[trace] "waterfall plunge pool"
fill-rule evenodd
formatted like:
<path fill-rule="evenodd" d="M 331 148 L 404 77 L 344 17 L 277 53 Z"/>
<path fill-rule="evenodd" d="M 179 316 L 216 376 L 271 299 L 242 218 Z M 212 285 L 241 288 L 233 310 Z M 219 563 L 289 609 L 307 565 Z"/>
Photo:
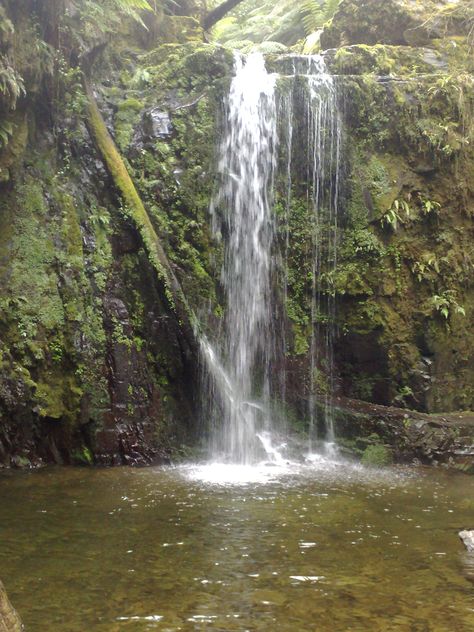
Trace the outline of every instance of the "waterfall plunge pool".
<path fill-rule="evenodd" d="M 461 632 L 474 629 L 474 559 L 462 547 L 456 532 L 474 522 L 474 477 L 435 469 L 403 468 L 372 470 L 320 458 L 305 466 L 249 467 L 184 465 L 176 468 L 116 469 L 82 469 L 50 468 L 29 472 L 7 472 L 0 474 L 0 560 L 1 576 L 29 632 L 107 632 L 159 630 L 282 631 L 314 630 L 332 632 L 351 630 Z"/>

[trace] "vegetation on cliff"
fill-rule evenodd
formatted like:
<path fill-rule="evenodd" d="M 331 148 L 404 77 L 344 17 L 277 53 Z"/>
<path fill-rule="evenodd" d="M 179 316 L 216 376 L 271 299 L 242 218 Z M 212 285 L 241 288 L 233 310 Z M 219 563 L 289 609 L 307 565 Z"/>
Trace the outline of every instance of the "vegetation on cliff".
<path fill-rule="evenodd" d="M 473 117 L 473 2 L 445 3 L 361 0 L 319 3 L 264 3 L 255 8 L 242 1 L 205 35 L 202 18 L 219 3 L 172 2 L 65 0 L 5 2 L 0 12 L 0 284 L 0 463 L 21 465 L 43 460 L 107 463 L 165 458 L 189 438 L 196 426 L 195 367 L 183 345 L 181 325 L 190 313 L 212 312 L 210 327 L 218 326 L 222 313 L 219 274 L 222 252 L 209 233 L 208 208 L 215 181 L 214 157 L 223 100 L 232 72 L 232 45 L 246 50 L 257 44 L 274 64 L 276 52 L 329 49 L 324 59 L 336 77 L 345 132 L 344 183 L 338 264 L 319 278 L 321 290 L 337 302 L 336 360 L 339 392 L 354 398 L 428 411 L 474 409 L 472 324 L 474 316 L 473 263 Z M 307 385 L 309 333 L 311 326 L 311 263 L 307 258 L 312 231 L 307 202 L 295 180 L 289 217 L 292 250 L 287 262 L 289 292 L 283 316 L 289 328 L 291 344 L 285 359 L 294 383 Z M 302 416 L 301 393 L 290 390 L 290 403 Z M 81 67 L 91 71 L 89 91 L 85 91 Z M 320 40 L 307 35 L 325 24 Z M 288 192 L 277 191 L 276 211 Z M 324 371 L 319 373 L 317 388 L 325 389 Z"/>

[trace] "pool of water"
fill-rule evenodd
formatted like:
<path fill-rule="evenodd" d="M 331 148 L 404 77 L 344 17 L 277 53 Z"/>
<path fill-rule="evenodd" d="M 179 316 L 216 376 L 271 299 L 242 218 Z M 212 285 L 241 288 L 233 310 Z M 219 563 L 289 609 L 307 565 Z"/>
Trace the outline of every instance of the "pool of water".
<path fill-rule="evenodd" d="M 178 468 L 118 469 L 47 469 L 31 472 L 4 472 L 0 477 L 0 575 L 29 632 L 109 632 L 158 630 L 285 631 L 474 631 L 474 558 L 465 552 L 456 533 L 463 527 L 474 527 L 474 477 L 432 469 L 389 469 L 378 472 L 316 458 L 313 464 L 245 469 L 228 466 L 183 466 Z"/>

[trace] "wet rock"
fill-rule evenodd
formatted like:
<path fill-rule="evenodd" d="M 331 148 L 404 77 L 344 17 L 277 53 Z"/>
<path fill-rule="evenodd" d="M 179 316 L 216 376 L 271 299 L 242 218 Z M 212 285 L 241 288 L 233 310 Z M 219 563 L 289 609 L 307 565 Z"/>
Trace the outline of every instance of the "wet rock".
<path fill-rule="evenodd" d="M 117 319 L 120 323 L 124 324 L 128 324 L 129 320 L 129 314 L 127 308 L 122 300 L 116 297 L 107 297 L 106 302 L 106 307 L 109 313 Z"/>
<path fill-rule="evenodd" d="M 152 138 L 158 138 L 162 139 L 170 137 L 173 130 L 170 117 L 167 112 L 155 107 L 147 112 L 146 112 L 144 120 L 144 130 L 146 135 Z"/>
<path fill-rule="evenodd" d="M 423 53 L 423 61 L 427 64 L 438 70 L 445 70 L 448 68 L 448 64 L 446 60 L 439 56 L 436 52 L 432 50 L 426 49 Z"/>
<path fill-rule="evenodd" d="M 346 398 L 335 398 L 335 417 L 336 433 L 344 445 L 352 447 L 358 455 L 371 445 L 388 447 L 391 451 L 394 461 L 399 462 L 417 462 L 434 465 L 441 464 L 447 467 L 470 473 L 474 471 L 474 419 L 466 415 L 430 415 L 400 408 L 377 405 L 357 400 L 350 400 Z"/>
<path fill-rule="evenodd" d="M 459 536 L 463 542 L 468 551 L 474 553 L 474 530 L 464 530 L 460 532 L 459 531 Z"/>
<path fill-rule="evenodd" d="M 6 593 L 2 583 L 0 581 L 0 632 L 19 632 L 24 629 L 18 614 L 11 604 Z"/>
<path fill-rule="evenodd" d="M 96 240 L 94 234 L 93 234 L 89 232 L 86 232 L 82 233 L 82 240 L 83 244 L 84 252 L 89 253 L 93 253 L 96 247 Z"/>
<path fill-rule="evenodd" d="M 118 234 L 116 235 L 114 243 L 117 254 L 124 254 L 133 253 L 138 251 L 140 246 L 139 241 L 137 234 L 129 230 L 123 230 Z"/>

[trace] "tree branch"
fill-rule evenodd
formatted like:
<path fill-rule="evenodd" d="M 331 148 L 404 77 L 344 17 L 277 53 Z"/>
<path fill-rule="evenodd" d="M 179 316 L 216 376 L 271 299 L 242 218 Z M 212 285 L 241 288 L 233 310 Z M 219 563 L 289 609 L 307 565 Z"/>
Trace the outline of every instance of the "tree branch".
<path fill-rule="evenodd" d="M 226 0 L 211 11 L 204 17 L 203 22 L 203 27 L 206 31 L 210 29 L 228 13 L 244 0 Z"/>

